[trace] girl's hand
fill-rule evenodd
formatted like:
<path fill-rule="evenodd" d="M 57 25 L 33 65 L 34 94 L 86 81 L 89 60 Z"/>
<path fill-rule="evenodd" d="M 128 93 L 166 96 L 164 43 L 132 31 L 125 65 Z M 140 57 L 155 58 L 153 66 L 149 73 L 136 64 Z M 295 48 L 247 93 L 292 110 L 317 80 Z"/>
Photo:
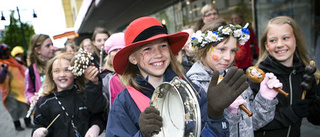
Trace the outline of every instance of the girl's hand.
<path fill-rule="evenodd" d="M 84 74 L 86 79 L 90 80 L 91 81 L 95 84 L 98 84 L 99 80 L 98 76 L 99 72 L 98 68 L 97 68 L 94 66 L 88 66 L 85 71 Z"/>
<path fill-rule="evenodd" d="M 282 88 L 283 85 L 282 84 L 273 73 L 267 73 L 266 72 L 265 77 L 261 83 L 260 84 L 260 91 L 259 91 L 262 97 L 263 97 L 269 100 L 273 100 L 277 95 L 280 92 L 278 92 L 273 88 Z"/>
<path fill-rule="evenodd" d="M 37 99 L 38 93 L 35 93 L 34 96 L 32 96 L 29 100 L 30 104 L 34 104 L 37 103 Z"/>
<path fill-rule="evenodd" d="M 48 134 L 48 130 L 46 128 L 42 127 L 37 129 L 34 131 L 34 132 L 32 137 L 44 137 Z"/>
<path fill-rule="evenodd" d="M 245 101 L 241 95 L 235 100 L 234 101 L 228 108 L 228 110 L 232 113 L 236 115 L 238 114 L 239 106 L 242 104 L 246 103 L 246 99 Z"/>
<path fill-rule="evenodd" d="M 92 125 L 88 130 L 85 135 L 85 137 L 98 137 L 100 130 L 99 126 L 95 125 Z"/>

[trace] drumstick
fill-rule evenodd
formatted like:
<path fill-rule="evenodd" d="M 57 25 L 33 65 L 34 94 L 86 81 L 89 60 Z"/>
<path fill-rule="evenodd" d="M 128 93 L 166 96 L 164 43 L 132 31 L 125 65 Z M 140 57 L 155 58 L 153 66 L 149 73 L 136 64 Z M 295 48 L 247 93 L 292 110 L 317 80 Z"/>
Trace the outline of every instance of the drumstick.
<path fill-rule="evenodd" d="M 61 114 L 58 114 L 47 127 L 46 129 L 48 130 L 48 129 L 55 121 L 60 115 Z"/>
<path fill-rule="evenodd" d="M 264 78 L 265 74 L 260 68 L 253 66 L 249 67 L 246 71 L 246 74 L 249 79 L 253 82 L 258 83 L 262 82 L 262 81 Z M 288 95 L 290 94 L 286 92 L 280 88 L 273 88 L 273 89 L 282 94 L 286 97 L 290 96 Z"/>
<path fill-rule="evenodd" d="M 304 88 L 301 99 L 304 100 L 306 95 L 307 90 L 305 89 Z M 314 61 L 312 59 L 309 64 L 310 64 L 311 67 L 315 68 L 316 66 Z M 316 69 L 311 70 L 309 71 L 313 71 L 309 73 L 312 74 L 315 73 Z M 306 72 L 308 73 L 310 72 Z"/>
<path fill-rule="evenodd" d="M 253 114 L 245 105 L 242 104 L 238 106 L 245 112 L 246 114 L 247 112 L 247 114 L 250 118 Z M 218 79 L 217 85 L 218 84 L 222 81 L 223 77 L 223 76 L 220 75 Z"/>

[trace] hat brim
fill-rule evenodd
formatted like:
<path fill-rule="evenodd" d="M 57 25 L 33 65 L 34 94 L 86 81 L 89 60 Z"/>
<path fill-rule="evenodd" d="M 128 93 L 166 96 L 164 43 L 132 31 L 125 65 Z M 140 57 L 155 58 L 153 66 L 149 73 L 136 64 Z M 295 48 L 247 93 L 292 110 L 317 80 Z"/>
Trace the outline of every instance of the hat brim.
<path fill-rule="evenodd" d="M 165 34 L 160 34 L 150 38 L 146 40 L 140 41 L 129 45 L 125 47 L 115 54 L 113 61 L 113 65 L 116 73 L 122 75 L 124 72 L 125 71 L 128 60 L 129 57 L 132 51 L 138 47 L 146 44 L 151 42 L 152 41 L 162 38 L 167 38 L 171 50 L 174 55 L 177 55 L 178 53 L 182 48 L 185 44 L 189 36 L 189 34 L 185 32 L 177 32 L 179 33 L 169 34 L 171 35 Z"/>

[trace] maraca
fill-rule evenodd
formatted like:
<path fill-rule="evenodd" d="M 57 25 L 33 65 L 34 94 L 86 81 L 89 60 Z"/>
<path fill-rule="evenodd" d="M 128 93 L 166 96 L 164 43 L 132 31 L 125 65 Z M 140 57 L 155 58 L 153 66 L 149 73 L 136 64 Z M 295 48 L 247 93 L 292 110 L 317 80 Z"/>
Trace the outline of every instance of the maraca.
<path fill-rule="evenodd" d="M 253 82 L 258 83 L 262 82 L 265 76 L 265 74 L 260 68 L 253 66 L 249 67 L 246 71 L 246 74 L 249 79 Z M 275 90 L 284 95 L 286 96 L 284 97 L 288 97 L 289 93 L 286 92 L 280 88 L 272 88 Z"/>
<path fill-rule="evenodd" d="M 314 78 L 313 74 L 315 73 L 317 69 L 314 61 L 312 59 L 310 62 L 310 65 L 307 65 L 305 68 L 305 72 L 307 73 L 303 75 L 303 80 L 301 84 L 302 85 L 300 85 L 303 90 L 302 97 L 301 99 L 304 100 L 305 98 L 306 93 L 309 89 L 310 91 L 312 87 L 312 83 L 314 79 Z"/>

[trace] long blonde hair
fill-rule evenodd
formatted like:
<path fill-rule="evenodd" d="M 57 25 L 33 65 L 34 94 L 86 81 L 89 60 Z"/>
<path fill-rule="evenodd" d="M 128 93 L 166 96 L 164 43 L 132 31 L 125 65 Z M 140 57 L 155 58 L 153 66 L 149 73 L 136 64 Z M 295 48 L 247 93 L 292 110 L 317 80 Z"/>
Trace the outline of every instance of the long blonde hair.
<path fill-rule="evenodd" d="M 280 16 L 273 18 L 268 22 L 264 31 L 261 38 L 260 43 L 260 49 L 259 53 L 261 53 L 257 62 L 255 65 L 255 66 L 259 66 L 260 63 L 268 57 L 269 53 L 265 46 L 264 46 L 267 42 L 267 35 L 270 29 L 270 26 L 275 24 L 280 25 L 287 24 L 291 26 L 293 30 L 296 41 L 296 49 L 294 53 L 294 55 L 300 59 L 305 66 L 308 65 L 309 65 L 310 60 L 307 56 L 306 46 L 305 45 L 303 36 L 298 26 L 295 21 L 291 18 L 287 16 Z M 319 82 L 320 74 L 319 69 L 317 69 L 316 73 L 314 73 L 317 83 Z"/>
<path fill-rule="evenodd" d="M 53 74 L 52 70 L 54 61 L 64 59 L 69 61 L 71 66 L 73 66 L 74 62 L 73 56 L 74 58 L 74 53 L 64 53 L 59 55 L 58 55 L 51 59 L 49 61 L 47 65 L 46 76 L 43 86 L 44 85 L 46 86 L 44 90 L 43 95 L 48 95 L 57 91 L 57 87 L 54 81 L 53 80 Z M 86 79 L 85 79 L 84 75 L 80 75 L 82 76 L 77 76 L 74 81 L 74 85 L 76 85 L 80 91 L 80 92 L 84 92 Z"/>
<path fill-rule="evenodd" d="M 45 72 L 46 62 L 41 58 L 39 53 L 35 51 L 35 48 L 40 48 L 44 41 L 48 38 L 51 38 L 47 35 L 43 34 L 36 34 L 34 35 L 33 35 L 30 41 L 30 47 L 28 51 L 27 58 L 27 65 L 29 66 L 35 63 L 36 68 L 37 70 L 40 74 L 44 74 Z"/>
<path fill-rule="evenodd" d="M 99 53 L 97 49 L 96 47 L 95 49 L 95 45 L 94 47 L 92 40 L 90 38 L 86 38 L 81 41 L 83 42 L 81 42 L 79 47 L 83 49 L 86 49 L 84 47 L 84 43 L 85 41 L 89 41 L 92 47 L 93 52 L 90 54 L 95 55 L 93 54 L 98 55 L 99 55 Z"/>

